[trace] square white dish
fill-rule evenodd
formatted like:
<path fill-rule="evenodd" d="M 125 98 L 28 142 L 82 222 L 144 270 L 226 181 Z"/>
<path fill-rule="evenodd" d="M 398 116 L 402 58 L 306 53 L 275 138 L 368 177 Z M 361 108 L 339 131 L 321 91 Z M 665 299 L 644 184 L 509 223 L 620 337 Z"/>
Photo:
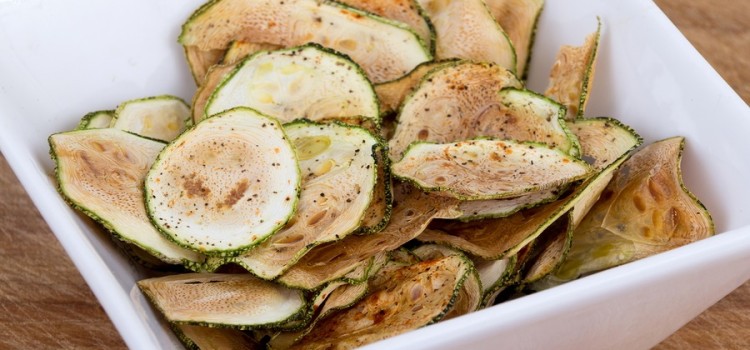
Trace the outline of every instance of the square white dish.
<path fill-rule="evenodd" d="M 567 349 L 592 348 L 647 348 L 653 346 L 750 277 L 750 218 L 748 206 L 750 163 L 743 153 L 750 148 L 750 110 L 690 45 L 651 1 L 548 0 L 541 19 L 531 65 L 529 88 L 542 91 L 556 51 L 563 44 L 579 44 L 596 26 L 596 16 L 601 16 L 605 28 L 588 116 L 613 116 L 632 126 L 649 142 L 675 135 L 688 137 L 682 166 L 686 184 L 711 209 L 719 234 L 704 241 L 588 277 L 563 286 L 506 303 L 381 342 L 371 347 L 414 349 L 423 348 L 544 348 Z M 136 349 L 172 348 L 179 344 L 133 286 L 142 275 L 90 222 L 70 209 L 56 193 L 46 139 L 50 134 L 74 128 L 81 116 L 93 110 L 110 109 L 128 99 L 170 93 L 189 100 L 195 88 L 176 39 L 182 23 L 203 1 L 92 1 L 13 0 L 0 2 L 0 149 L 42 214 L 102 304 L 129 347 Z"/>

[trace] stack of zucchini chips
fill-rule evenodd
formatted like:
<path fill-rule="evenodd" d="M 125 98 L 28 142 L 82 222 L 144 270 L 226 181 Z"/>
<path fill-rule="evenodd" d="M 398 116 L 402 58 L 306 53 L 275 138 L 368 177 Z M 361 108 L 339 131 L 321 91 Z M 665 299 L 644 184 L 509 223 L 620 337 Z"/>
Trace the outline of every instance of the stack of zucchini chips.
<path fill-rule="evenodd" d="M 214 0 L 197 9 L 183 25 L 179 39 L 198 87 L 190 106 L 177 97 L 165 95 L 123 102 L 114 110 L 88 113 L 76 129 L 49 137 L 60 192 L 70 204 L 106 227 L 128 254 L 158 276 L 137 283 L 188 348 L 350 348 L 377 341 L 694 241 L 715 233 L 710 214 L 682 183 L 679 163 L 685 140 L 677 136 L 639 148 L 643 140 L 630 127 L 611 117 L 586 118 L 585 107 L 593 79 L 601 24 L 578 47 L 562 46 L 551 70 L 548 90 L 542 94 L 525 89 L 524 80 L 542 0 L 420 0 L 414 1 Z"/>

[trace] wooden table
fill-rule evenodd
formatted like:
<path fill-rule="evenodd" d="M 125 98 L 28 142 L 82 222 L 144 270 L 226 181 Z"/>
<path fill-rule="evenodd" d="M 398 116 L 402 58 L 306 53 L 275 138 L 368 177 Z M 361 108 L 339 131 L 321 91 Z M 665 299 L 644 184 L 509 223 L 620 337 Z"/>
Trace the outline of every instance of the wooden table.
<path fill-rule="evenodd" d="M 4 158 L 0 157 L 0 252 L 0 349 L 84 348 L 95 349 L 116 349 L 126 347 L 97 301 L 33 205 L 8 166 Z M 656 0 L 658 4 L 696 47 L 742 97 L 746 102 L 750 101 L 750 0 Z M 657 346 L 657 349 L 750 349 L 750 281 L 725 298 Z"/>

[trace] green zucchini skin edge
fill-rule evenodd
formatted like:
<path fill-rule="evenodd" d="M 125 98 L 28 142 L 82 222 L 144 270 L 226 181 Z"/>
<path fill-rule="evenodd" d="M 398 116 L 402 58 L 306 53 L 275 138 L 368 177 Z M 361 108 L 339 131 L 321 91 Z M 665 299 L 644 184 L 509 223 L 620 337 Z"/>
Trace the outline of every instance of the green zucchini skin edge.
<path fill-rule="evenodd" d="M 510 197 L 475 196 L 465 196 L 455 192 L 449 187 L 437 186 L 431 187 L 421 184 L 415 179 L 409 177 L 401 176 L 394 174 L 392 176 L 404 182 L 407 182 L 425 192 L 444 192 L 449 193 L 455 198 L 462 200 L 476 200 L 509 198 L 530 193 L 540 189 L 538 188 L 531 188 L 519 193 L 517 193 Z M 513 140 L 493 138 L 491 137 L 479 137 L 466 140 L 460 142 L 468 142 L 476 140 L 485 140 L 508 141 L 514 142 L 520 145 L 532 146 L 542 148 L 548 148 L 548 145 L 537 142 L 521 142 Z M 440 144 L 435 142 L 423 141 L 417 141 L 411 143 L 404 152 L 404 158 L 412 148 L 422 144 Z M 572 157 L 571 161 L 585 166 L 589 168 L 589 171 L 584 178 L 591 175 L 590 166 L 584 161 L 574 157 Z M 559 153 L 567 155 L 566 153 L 558 150 Z M 575 179 L 571 181 L 576 181 L 581 179 Z"/>
<path fill-rule="evenodd" d="M 147 182 L 144 185 L 144 189 L 147 213 L 149 219 L 154 227 L 166 238 L 180 247 L 201 253 L 210 257 L 216 256 L 221 257 L 232 257 L 243 253 L 251 249 L 266 240 L 288 223 L 295 214 L 301 187 L 301 175 L 296 184 L 294 184 L 297 195 L 292 197 L 292 207 L 294 208 L 283 222 L 271 233 L 251 244 L 240 247 L 230 251 L 203 251 L 197 250 L 187 244 L 183 243 L 161 228 L 157 223 L 150 208 L 150 199 L 148 194 L 151 192 Z M 268 119 L 269 122 L 279 125 L 279 130 L 283 133 L 283 137 L 288 143 L 288 138 L 283 130 L 282 123 L 275 118 L 264 114 L 248 107 L 235 107 L 216 114 L 203 120 L 221 116 L 227 113 L 238 111 L 249 111 L 256 114 L 261 117 Z M 191 131 L 197 127 L 202 123 L 198 123 L 193 125 L 174 140 L 171 143 L 176 143 Z M 151 173 L 161 161 L 165 153 L 162 151 L 157 157 L 148 173 Z M 300 173 L 298 162 L 295 169 Z M 189 268 L 193 268 L 197 265 L 191 264 Z"/>

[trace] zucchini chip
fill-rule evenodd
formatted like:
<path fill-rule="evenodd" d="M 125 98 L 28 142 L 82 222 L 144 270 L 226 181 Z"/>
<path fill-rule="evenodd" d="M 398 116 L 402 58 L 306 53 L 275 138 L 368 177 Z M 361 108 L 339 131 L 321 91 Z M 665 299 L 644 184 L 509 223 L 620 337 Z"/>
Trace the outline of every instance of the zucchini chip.
<path fill-rule="evenodd" d="M 392 180 L 390 170 L 390 161 L 387 154 L 387 149 L 383 140 L 379 138 L 379 143 L 376 147 L 375 154 L 377 169 L 377 177 L 372 200 L 365 212 L 359 227 L 354 234 L 369 234 L 377 232 L 383 229 L 388 223 L 391 216 L 393 200 L 392 189 Z"/>
<path fill-rule="evenodd" d="M 156 308 L 161 311 L 169 322 L 181 324 L 242 329 L 265 328 L 286 323 L 304 316 L 308 308 L 308 304 L 302 292 L 259 279 L 248 274 L 212 274 L 190 273 L 142 280 L 138 282 L 138 286 Z"/>
<path fill-rule="evenodd" d="M 123 130 L 147 137 L 168 142 L 172 141 L 185 130 L 187 122 L 190 120 L 190 108 L 183 100 L 177 97 L 169 95 L 157 96 L 127 101 L 119 105 L 115 112 L 114 117 L 111 123 L 111 127 Z"/>
<path fill-rule="evenodd" d="M 363 129 L 341 124 L 321 124 L 304 121 L 284 125 L 285 131 L 295 148 L 303 176 L 297 212 L 288 225 L 252 250 L 232 260 L 263 279 L 273 279 L 281 274 L 312 248 L 323 243 L 341 239 L 358 228 L 373 198 L 376 181 L 376 170 L 375 153 L 379 144 L 377 139 Z"/>
<path fill-rule="evenodd" d="M 513 45 L 505 32 L 495 20 L 483 0 L 417 0 L 434 26 L 436 35 L 435 48 L 436 59 L 459 58 L 479 62 L 490 62 L 498 65 L 514 73 L 516 72 L 516 54 Z"/>
<path fill-rule="evenodd" d="M 189 261 L 198 262 L 204 260 L 201 254 L 178 247 L 166 239 L 152 226 L 146 213 L 142 184 L 148 170 L 165 144 L 154 140 L 148 139 L 120 130 L 107 128 L 82 130 L 56 134 L 49 137 L 51 155 L 56 163 L 56 175 L 58 183 L 58 190 L 73 207 L 100 223 L 119 239 L 131 243 L 170 264 L 178 264 Z"/>
<path fill-rule="evenodd" d="M 196 350 L 224 350 L 228 349 L 257 350 L 264 349 L 261 345 L 253 339 L 251 335 L 244 331 L 235 329 L 220 328 L 183 324 L 172 324 L 171 327 L 180 340 L 187 349 Z"/>
<path fill-rule="evenodd" d="M 114 110 L 104 110 L 102 111 L 97 111 L 86 114 L 80 121 L 78 125 L 74 130 L 94 129 L 109 128 L 114 115 Z"/>
<path fill-rule="evenodd" d="M 684 141 L 683 137 L 673 137 L 652 144 L 643 148 L 622 165 L 602 194 L 600 198 L 573 233 L 573 245 L 567 259 L 553 277 L 564 282 L 584 275 L 646 257 L 708 237 L 715 233 L 714 224 L 709 213 L 703 205 L 682 183 L 680 164 Z"/>
<path fill-rule="evenodd" d="M 530 143 L 519 143 L 508 140 L 481 139 L 447 144 L 415 143 L 406 152 L 402 160 L 393 164 L 392 171 L 394 176 L 412 182 L 422 189 L 428 191 L 440 191 L 441 195 L 451 196 L 463 200 L 474 200 L 508 198 L 535 191 L 553 188 L 591 176 L 591 168 L 584 162 L 545 145 Z"/>
<path fill-rule="evenodd" d="M 388 275 L 377 279 L 383 283 L 370 283 L 370 294 L 349 308 L 336 313 L 334 316 L 321 321 L 299 342 L 294 345 L 291 349 L 324 349 L 335 343 L 339 348 L 351 348 L 360 346 L 400 334 L 440 321 L 452 310 L 463 285 L 473 270 L 472 262 L 460 255 L 453 255 L 444 258 L 426 261 L 398 269 L 389 269 L 381 272 Z"/>
<path fill-rule="evenodd" d="M 406 75 L 394 80 L 377 84 L 374 87 L 379 100 L 380 111 L 381 115 L 384 115 L 397 112 L 399 108 L 406 98 L 416 87 L 426 74 L 435 69 L 450 63 L 456 63 L 456 59 L 451 60 L 429 61 L 419 65 Z"/>
<path fill-rule="evenodd" d="M 239 108 L 226 111 L 202 122 L 180 136 L 163 150 L 146 177 L 145 188 L 149 217 L 165 236 L 184 247 L 211 255 L 229 256 L 241 253 L 258 244 L 285 225 L 295 212 L 299 191 L 301 176 L 294 150 L 278 121 L 247 108 Z"/>
<path fill-rule="evenodd" d="M 582 159 L 591 165 L 594 169 L 601 170 L 607 167 L 619 158 L 623 154 L 633 150 L 642 143 L 642 138 L 631 128 L 625 125 L 613 118 L 604 117 L 594 118 L 578 119 L 568 122 L 567 125 L 571 132 L 576 135 L 582 149 Z"/>
<path fill-rule="evenodd" d="M 192 117 L 195 124 L 205 118 L 205 109 L 209 98 L 214 91 L 230 72 L 236 68 L 237 64 L 250 55 L 262 51 L 271 51 L 279 49 L 278 45 L 249 43 L 241 42 L 233 42 L 227 51 L 221 63 L 210 67 L 205 75 L 193 97 L 192 104 Z"/>
<path fill-rule="evenodd" d="M 573 120 L 579 117 L 583 117 L 585 108 L 588 101 L 588 96 L 591 89 L 595 73 L 596 60 L 601 32 L 601 22 L 599 21 L 596 32 L 589 35 L 581 47 L 565 46 L 560 49 L 551 70 L 549 84 L 544 95 L 558 101 L 567 108 L 566 120 Z"/>
<path fill-rule="evenodd" d="M 517 63 L 517 74 L 521 79 L 525 80 L 528 64 L 530 60 L 537 23 L 544 5 L 544 0 L 485 0 L 488 7 L 494 18 L 500 26 L 504 29 L 513 45 L 515 50 Z"/>
<path fill-rule="evenodd" d="M 418 35 L 425 46 L 430 52 L 434 52 L 435 33 L 429 19 L 424 15 L 422 10 L 415 0 L 339 0 L 340 3 L 389 19 L 406 24 L 410 29 Z"/>
<path fill-rule="evenodd" d="M 197 9 L 183 26 L 179 41 L 185 47 L 189 60 L 191 56 L 199 56 L 215 51 L 223 53 L 232 41 L 260 42 L 288 47 L 314 42 L 348 55 L 363 68 L 372 82 L 388 81 L 406 74 L 419 64 L 431 59 L 429 52 L 424 46 L 420 38 L 405 25 L 333 2 L 320 2 L 313 0 L 214 0 Z M 194 70 L 195 77 L 201 73 Z M 220 55 L 211 65 L 219 61 Z"/>
<path fill-rule="evenodd" d="M 213 49 L 207 50 L 202 50 L 195 46 L 184 46 L 184 50 L 187 62 L 196 85 L 201 86 L 204 84 L 206 76 L 210 68 L 220 62 L 223 58 L 226 52 L 226 48 Z"/>
<path fill-rule="evenodd" d="M 381 253 L 397 249 L 421 233 L 430 221 L 435 217 L 453 209 L 457 203 L 454 199 L 445 197 L 434 198 L 405 184 L 400 186 L 395 192 L 393 211 L 389 222 L 383 230 L 369 235 L 351 235 L 339 241 L 324 244 L 314 248 L 281 276 L 277 281 L 291 287 L 306 289 L 314 289 L 330 281 L 340 278 L 364 262 Z"/>
<path fill-rule="evenodd" d="M 469 259 L 460 251 L 449 247 L 436 244 L 424 244 L 414 249 L 413 253 L 423 261 L 439 259 L 455 255 L 465 257 L 468 261 L 472 262 L 472 266 L 471 270 L 463 284 L 450 311 L 444 317 L 445 320 L 460 316 L 477 310 L 481 304 L 483 292 L 483 286 L 480 276 L 474 266 L 473 262 Z"/>
<path fill-rule="evenodd" d="M 452 142 L 483 136 L 501 137 L 497 134 L 504 125 L 497 122 L 495 118 L 504 118 L 497 94 L 503 87 L 515 87 L 520 88 L 521 84 L 512 73 L 496 65 L 461 61 L 443 65 L 431 71 L 424 77 L 419 85 L 407 98 L 400 111 L 395 132 L 389 143 L 391 160 L 398 161 L 409 144 L 415 141 Z"/>
<path fill-rule="evenodd" d="M 379 120 L 377 100 L 372 86 L 355 63 L 337 53 L 314 44 L 310 44 L 301 47 L 271 52 L 260 52 L 247 58 L 232 71 L 213 92 L 206 105 L 205 117 L 238 106 L 245 106 L 276 117 L 284 123 L 300 118 L 315 120 L 344 117 L 364 117 Z M 325 90 L 319 87 L 326 86 Z"/>

